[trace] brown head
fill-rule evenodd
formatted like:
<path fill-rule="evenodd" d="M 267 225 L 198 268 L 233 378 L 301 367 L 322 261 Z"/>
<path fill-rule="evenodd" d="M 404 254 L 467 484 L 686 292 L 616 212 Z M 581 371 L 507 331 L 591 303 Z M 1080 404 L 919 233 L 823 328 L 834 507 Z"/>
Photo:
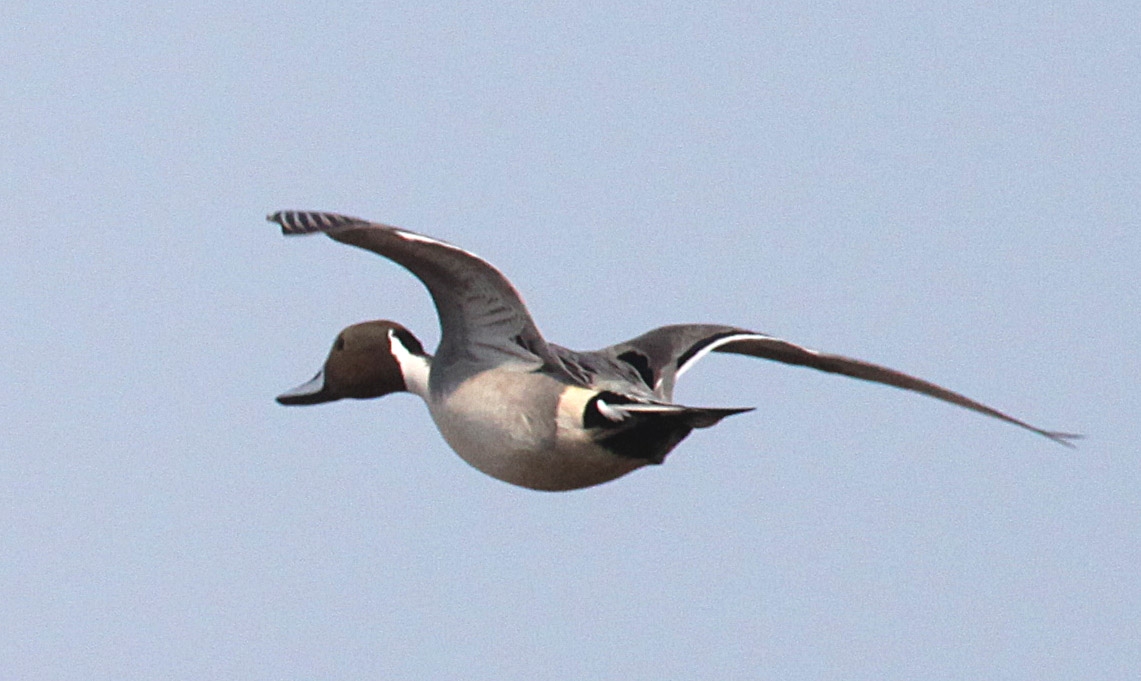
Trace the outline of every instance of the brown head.
<path fill-rule="evenodd" d="M 345 398 L 364 399 L 379 397 L 392 393 L 409 390 L 409 381 L 415 378 L 405 374 L 411 370 L 409 358 L 417 359 L 417 367 L 426 373 L 428 356 L 424 352 L 421 344 L 405 327 L 392 321 L 376 320 L 352 325 L 341 331 L 336 338 L 322 369 L 309 381 L 279 395 L 276 399 L 282 405 L 311 405 Z"/>

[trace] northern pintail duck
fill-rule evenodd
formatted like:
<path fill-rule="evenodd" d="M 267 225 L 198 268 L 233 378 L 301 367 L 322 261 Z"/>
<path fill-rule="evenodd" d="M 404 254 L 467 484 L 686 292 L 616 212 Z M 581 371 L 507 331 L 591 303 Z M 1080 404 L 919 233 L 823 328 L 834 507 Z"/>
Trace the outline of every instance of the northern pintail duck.
<path fill-rule="evenodd" d="M 606 482 L 648 464 L 657 464 L 695 428 L 708 428 L 728 416 L 751 410 L 684 406 L 671 401 L 676 381 L 708 352 L 733 353 L 804 366 L 918 392 L 1016 425 L 1066 445 L 1077 435 L 1043 430 L 933 383 L 875 364 L 809 349 L 762 333 L 726 325 L 690 324 L 665 326 L 595 352 L 576 352 L 544 340 L 517 291 L 501 272 L 480 257 L 449 243 L 399 228 L 332 213 L 285 211 L 268 216 L 287 236 L 323 232 L 338 241 L 371 251 L 404 266 L 426 286 L 438 311 L 442 337 L 433 357 L 409 330 L 393 321 L 370 321 L 348 327 L 339 333 L 324 365 L 313 379 L 277 397 L 284 405 L 308 405 L 345 398 L 371 398 L 407 390 L 423 399 L 446 442 L 468 463 L 488 475 L 516 485 L 539 490 L 570 490 Z"/>

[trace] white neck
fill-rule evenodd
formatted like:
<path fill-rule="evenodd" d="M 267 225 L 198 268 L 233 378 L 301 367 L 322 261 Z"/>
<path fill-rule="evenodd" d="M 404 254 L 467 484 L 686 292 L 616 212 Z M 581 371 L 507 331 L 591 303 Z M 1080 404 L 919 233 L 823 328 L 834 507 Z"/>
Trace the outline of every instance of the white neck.
<path fill-rule="evenodd" d="M 430 370 L 430 357 L 414 354 L 402 344 L 393 331 L 389 330 L 390 349 L 400 368 L 407 390 L 412 393 L 417 395 L 427 402 L 428 398 L 428 385 Z"/>

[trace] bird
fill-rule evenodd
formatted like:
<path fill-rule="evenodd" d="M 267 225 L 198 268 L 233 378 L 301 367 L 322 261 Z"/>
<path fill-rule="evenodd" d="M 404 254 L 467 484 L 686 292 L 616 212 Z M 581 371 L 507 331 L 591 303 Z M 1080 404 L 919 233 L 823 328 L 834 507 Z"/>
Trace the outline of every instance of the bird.
<path fill-rule="evenodd" d="M 695 429 L 704 429 L 752 408 L 691 407 L 672 401 L 677 380 L 710 352 L 738 354 L 806 367 L 916 392 L 1010 423 L 1069 447 L 1081 435 L 1042 429 L 939 385 L 877 364 L 811 349 L 770 335 L 726 324 L 675 324 L 656 328 L 632 339 L 596 351 L 578 352 L 544 340 L 515 286 L 485 259 L 450 243 L 401 228 L 334 213 L 288 210 L 267 215 L 288 236 L 324 233 L 336 241 L 373 252 L 405 268 L 425 285 L 438 313 L 440 340 L 434 354 L 428 354 L 414 333 L 392 320 L 371 320 L 346 327 L 336 337 L 323 366 L 312 379 L 277 396 L 276 401 L 287 406 L 312 405 L 347 398 L 368 399 L 405 391 L 421 397 L 444 440 L 464 461 L 485 474 L 519 487 L 547 491 L 575 490 L 608 482 L 645 466 L 658 464 Z"/>

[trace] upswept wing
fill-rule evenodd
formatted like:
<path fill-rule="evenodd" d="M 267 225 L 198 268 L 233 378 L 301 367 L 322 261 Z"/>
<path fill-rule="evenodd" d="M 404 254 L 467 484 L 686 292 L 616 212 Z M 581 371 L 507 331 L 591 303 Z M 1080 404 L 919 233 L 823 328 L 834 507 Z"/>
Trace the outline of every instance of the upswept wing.
<path fill-rule="evenodd" d="M 551 361 L 551 354 L 519 294 L 505 276 L 487 261 L 457 246 L 403 229 L 329 212 L 281 211 L 268 216 L 268 220 L 280 224 L 285 235 L 300 235 L 323 232 L 335 240 L 373 252 L 401 265 L 419 279 L 427 288 L 437 308 L 441 329 L 441 340 L 435 360 L 440 364 L 461 364 L 465 362 L 510 361 L 540 365 Z"/>

